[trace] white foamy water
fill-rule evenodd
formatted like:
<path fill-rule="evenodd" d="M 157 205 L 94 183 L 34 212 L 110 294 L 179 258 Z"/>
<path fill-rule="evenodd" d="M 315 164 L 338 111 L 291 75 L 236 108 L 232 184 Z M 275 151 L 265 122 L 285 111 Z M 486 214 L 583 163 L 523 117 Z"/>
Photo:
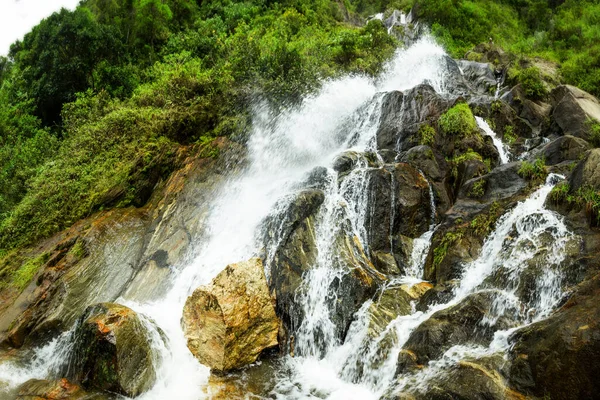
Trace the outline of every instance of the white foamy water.
<path fill-rule="evenodd" d="M 501 162 L 501 164 L 505 164 L 509 162 L 510 154 L 506 147 L 489 125 L 483 118 L 476 116 L 475 118 L 478 126 L 484 131 L 486 135 L 491 137 L 494 145 L 498 151 Z"/>

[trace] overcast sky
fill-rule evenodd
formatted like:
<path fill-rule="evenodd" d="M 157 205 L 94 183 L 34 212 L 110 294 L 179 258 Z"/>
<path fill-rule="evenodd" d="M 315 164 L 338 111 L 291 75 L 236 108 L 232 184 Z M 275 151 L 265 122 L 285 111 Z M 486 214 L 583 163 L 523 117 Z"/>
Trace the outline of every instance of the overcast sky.
<path fill-rule="evenodd" d="M 63 8 L 74 9 L 80 0 L 0 0 L 0 55 L 7 55 L 11 44 L 20 39 L 44 18 Z"/>

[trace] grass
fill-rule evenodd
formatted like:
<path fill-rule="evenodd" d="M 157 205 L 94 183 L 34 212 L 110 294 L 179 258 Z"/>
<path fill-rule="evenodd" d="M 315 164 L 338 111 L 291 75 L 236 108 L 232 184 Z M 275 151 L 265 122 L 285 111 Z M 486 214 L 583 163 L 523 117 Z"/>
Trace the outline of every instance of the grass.
<path fill-rule="evenodd" d="M 517 173 L 523 178 L 534 182 L 543 181 L 546 177 L 548 173 L 545 164 L 544 158 L 538 158 L 532 163 L 527 161 L 523 161 Z"/>
<path fill-rule="evenodd" d="M 461 240 L 464 234 L 461 230 L 456 230 L 458 231 L 447 232 L 438 246 L 434 250 L 433 268 L 437 268 L 447 256 L 447 253 L 450 247 L 454 245 Z"/>

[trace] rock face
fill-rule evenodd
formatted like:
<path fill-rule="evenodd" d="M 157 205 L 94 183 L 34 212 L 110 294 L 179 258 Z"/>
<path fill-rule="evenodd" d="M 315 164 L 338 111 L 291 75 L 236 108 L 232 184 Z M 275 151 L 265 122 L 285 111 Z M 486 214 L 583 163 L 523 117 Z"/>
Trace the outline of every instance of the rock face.
<path fill-rule="evenodd" d="M 248 261 L 229 265 L 207 286 L 196 289 L 186 302 L 183 312 L 182 323 L 189 349 L 200 362 L 217 371 L 225 371 L 240 368 L 255 361 L 264 350 L 278 345 L 277 336 L 280 324 L 269 291 L 264 272 L 262 261 L 256 258 Z"/>
<path fill-rule="evenodd" d="M 569 182 L 571 190 L 576 190 L 580 188 L 590 187 L 596 190 L 600 190 L 600 149 L 594 149 L 586 153 L 582 161 L 580 161 L 573 171 L 570 178 Z"/>
<path fill-rule="evenodd" d="M 570 135 L 565 135 L 554 140 L 546 145 L 540 150 L 541 154 L 544 158 L 546 165 L 555 165 L 565 161 L 579 160 L 582 154 L 591 148 L 590 144 L 584 140 Z"/>
<path fill-rule="evenodd" d="M 110 303 L 101 303 L 87 308 L 82 316 L 78 321 L 74 336 L 75 345 L 68 365 L 64 374 L 67 378 L 75 382 L 80 382 L 85 388 L 94 388 L 127 396 L 134 397 L 146 391 L 152 387 L 156 378 L 155 370 L 152 359 L 152 346 L 147 330 L 138 316 L 133 310 L 121 305 Z"/>
<path fill-rule="evenodd" d="M 582 90 L 569 85 L 562 85 L 552 91 L 551 96 L 554 104 L 554 108 L 552 116 L 554 121 L 563 133 L 584 139 L 589 141 L 590 128 L 588 124 L 589 118 L 600 122 L 600 103 L 597 98 Z"/>
<path fill-rule="evenodd" d="M 499 319 L 493 324 L 481 323 L 487 315 L 488 316 L 494 300 L 494 291 L 481 291 L 468 296 L 459 303 L 455 305 L 439 311 L 434 314 L 414 330 L 405 344 L 404 349 L 414 354 L 418 365 L 426 364 L 430 361 L 438 358 L 453 345 L 470 343 L 487 345 L 492 340 L 494 332 L 499 329 L 505 329 L 511 326 L 510 320 L 505 317 Z M 401 368 L 398 372 L 403 372 Z"/>
<path fill-rule="evenodd" d="M 600 392 L 600 362 L 600 307 L 598 301 L 600 297 L 600 274 L 580 286 L 576 292 L 559 311 L 545 320 L 530 325 L 516 332 L 509 340 L 513 345 L 510 352 L 511 365 L 509 376 L 511 384 L 520 391 L 542 398 L 548 396 L 558 399 L 588 399 L 596 398 Z"/>
<path fill-rule="evenodd" d="M 0 289 L 0 340 L 13 347 L 21 347 L 30 340 L 35 341 L 68 329 L 90 304 L 115 301 L 119 296 L 137 302 L 155 298 L 165 292 L 173 266 L 183 262 L 188 255 L 192 244 L 203 238 L 209 205 L 215 190 L 223 180 L 225 168 L 233 175 L 239 166 L 243 166 L 243 150 L 240 145 L 223 138 L 215 141 L 222 152 L 219 159 L 203 158 L 182 152 L 181 168 L 159 183 L 147 204 L 140 208 L 118 208 L 97 213 L 24 252 L 25 257 L 34 257 L 43 253 L 49 253 L 49 259 L 26 290 L 10 299 L 4 289 Z"/>
<path fill-rule="evenodd" d="M 399 151 L 405 151 L 416 145 L 416 134 L 423 123 L 437 121 L 440 115 L 448 109 L 451 105 L 450 101 L 445 99 L 440 95 L 429 85 L 422 84 L 404 92 L 394 91 L 386 94 L 382 103 L 382 118 L 377 134 L 377 149 L 389 149 Z"/>

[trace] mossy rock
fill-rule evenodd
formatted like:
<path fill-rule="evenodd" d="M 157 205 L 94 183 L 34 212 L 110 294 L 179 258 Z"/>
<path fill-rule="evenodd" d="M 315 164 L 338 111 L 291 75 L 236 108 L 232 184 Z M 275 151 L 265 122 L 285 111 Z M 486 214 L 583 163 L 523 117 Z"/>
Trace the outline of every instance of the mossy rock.
<path fill-rule="evenodd" d="M 77 322 L 73 338 L 74 346 L 68 365 L 64 372 L 66 377 L 75 382 L 80 382 L 84 388 L 93 388 L 132 397 L 138 396 L 151 388 L 156 380 L 156 374 L 153 362 L 154 352 L 148 331 L 145 325 L 134 311 L 122 305 L 111 303 L 101 303 L 88 307 Z"/>

